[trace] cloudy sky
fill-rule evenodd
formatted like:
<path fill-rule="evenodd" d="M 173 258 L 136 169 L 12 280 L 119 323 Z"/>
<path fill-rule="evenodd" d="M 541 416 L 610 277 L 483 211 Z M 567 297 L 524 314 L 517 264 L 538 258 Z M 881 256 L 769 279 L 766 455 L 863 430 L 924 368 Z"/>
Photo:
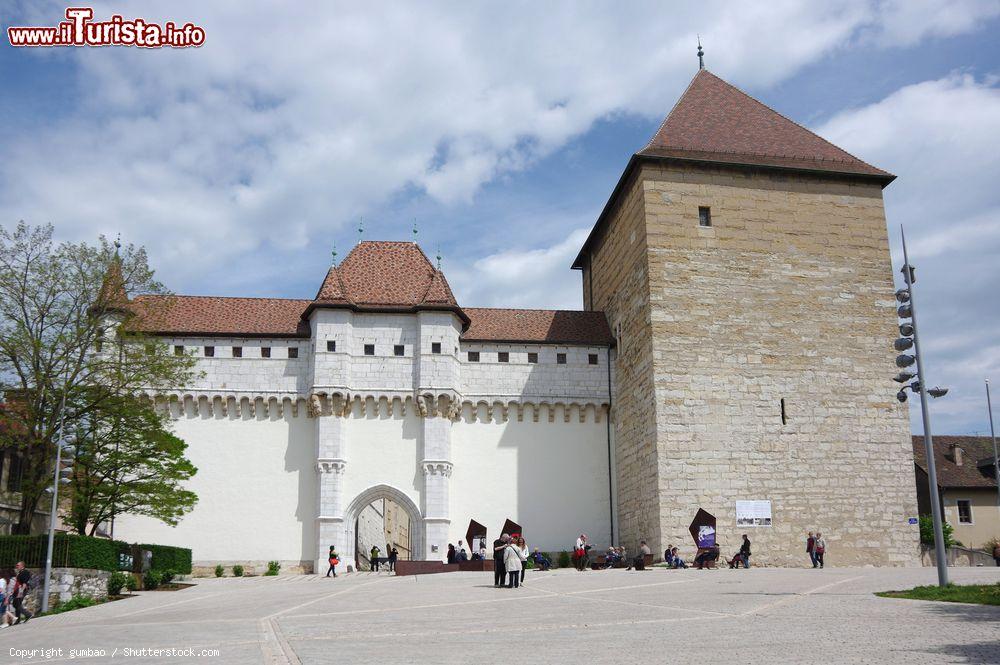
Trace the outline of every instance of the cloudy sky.
<path fill-rule="evenodd" d="M 161 280 L 178 293 L 313 297 L 336 245 L 341 259 L 356 240 L 359 217 L 368 239 L 411 239 L 414 219 L 427 254 L 441 253 L 450 282 L 465 305 L 580 308 L 580 276 L 568 267 L 631 154 L 646 142 L 696 71 L 695 36 L 701 34 L 709 69 L 862 158 L 900 176 L 884 193 L 897 267 L 899 224 L 905 224 L 919 274 L 918 293 L 929 379 L 953 390 L 933 407 L 936 431 L 980 434 L 987 430 L 982 378 L 993 375 L 1000 404 L 1000 295 L 1000 0 L 952 2 L 932 0 L 725 3 L 660 2 L 553 3 L 320 3 L 214 2 L 128 3 L 93 3 L 97 19 L 116 13 L 157 22 L 195 22 L 207 31 L 204 47 L 171 51 L 117 48 L 19 50 L 0 45 L 0 224 L 52 222 L 63 239 L 94 239 L 100 232 L 147 246 Z M 66 3 L 6 2 L 0 8 L 2 25 L 56 25 Z"/>

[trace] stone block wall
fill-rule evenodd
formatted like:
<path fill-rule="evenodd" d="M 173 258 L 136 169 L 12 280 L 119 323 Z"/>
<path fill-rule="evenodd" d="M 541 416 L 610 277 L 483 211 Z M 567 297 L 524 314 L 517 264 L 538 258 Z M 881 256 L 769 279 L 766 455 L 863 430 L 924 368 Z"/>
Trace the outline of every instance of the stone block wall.
<path fill-rule="evenodd" d="M 101 600 L 107 599 L 107 583 L 112 573 L 102 570 L 75 568 L 52 568 L 50 576 L 49 603 L 50 608 L 61 602 L 66 602 L 76 596 L 81 596 Z M 44 571 L 33 571 L 29 592 L 26 602 L 29 611 L 37 611 L 41 606 L 44 583 Z"/>

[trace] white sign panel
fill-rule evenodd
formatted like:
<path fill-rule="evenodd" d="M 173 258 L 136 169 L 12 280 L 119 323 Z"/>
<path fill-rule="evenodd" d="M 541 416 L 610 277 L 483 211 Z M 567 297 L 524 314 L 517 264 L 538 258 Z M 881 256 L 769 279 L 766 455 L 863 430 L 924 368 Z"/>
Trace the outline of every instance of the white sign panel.
<path fill-rule="evenodd" d="M 768 527 L 772 526 L 772 518 L 771 501 L 767 500 L 759 500 L 739 501 L 736 501 L 736 524 L 740 527 Z"/>

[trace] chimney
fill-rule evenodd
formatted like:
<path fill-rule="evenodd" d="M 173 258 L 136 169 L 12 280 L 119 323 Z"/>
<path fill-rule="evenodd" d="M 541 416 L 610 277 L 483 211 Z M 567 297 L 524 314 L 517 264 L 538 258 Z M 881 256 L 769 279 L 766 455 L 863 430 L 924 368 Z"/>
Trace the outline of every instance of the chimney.
<path fill-rule="evenodd" d="M 957 444 L 953 444 L 949 445 L 951 456 L 956 466 L 963 466 L 963 449 Z"/>

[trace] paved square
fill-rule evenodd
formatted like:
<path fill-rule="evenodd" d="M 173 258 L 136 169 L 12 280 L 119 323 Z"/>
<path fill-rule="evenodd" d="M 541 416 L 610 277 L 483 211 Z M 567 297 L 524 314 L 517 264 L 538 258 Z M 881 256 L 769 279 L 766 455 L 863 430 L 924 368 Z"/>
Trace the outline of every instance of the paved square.
<path fill-rule="evenodd" d="M 63 654 L 46 662 L 71 660 L 70 649 L 101 649 L 106 653 L 87 662 L 121 661 L 127 648 L 218 649 L 218 657 L 128 657 L 131 662 L 302 663 L 568 663 L 911 663 L 1000 663 L 1000 608 L 879 598 L 871 592 L 934 583 L 934 569 L 802 569 L 598 571 L 529 572 L 525 588 L 494 590 L 491 574 L 459 573 L 401 578 L 360 573 L 332 580 L 313 576 L 201 580 L 196 588 L 178 592 L 157 592 L 114 603 L 36 620 L 0 631 L 2 662 L 19 662 L 10 649 L 64 649 Z M 954 582 L 1000 582 L 1000 568 L 951 569 Z"/>

